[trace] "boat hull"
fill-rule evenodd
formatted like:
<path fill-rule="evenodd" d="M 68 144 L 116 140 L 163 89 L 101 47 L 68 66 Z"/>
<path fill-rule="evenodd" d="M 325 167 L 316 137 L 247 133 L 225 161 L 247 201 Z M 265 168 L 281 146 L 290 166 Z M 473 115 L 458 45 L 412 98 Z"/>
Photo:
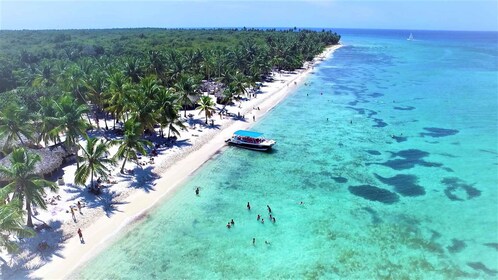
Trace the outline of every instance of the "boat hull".
<path fill-rule="evenodd" d="M 229 144 L 227 145 L 235 146 L 246 149 L 258 151 L 269 151 L 272 149 L 272 145 L 260 145 L 248 143 L 234 142 L 230 140 L 232 139 L 228 139 L 226 142 Z"/>

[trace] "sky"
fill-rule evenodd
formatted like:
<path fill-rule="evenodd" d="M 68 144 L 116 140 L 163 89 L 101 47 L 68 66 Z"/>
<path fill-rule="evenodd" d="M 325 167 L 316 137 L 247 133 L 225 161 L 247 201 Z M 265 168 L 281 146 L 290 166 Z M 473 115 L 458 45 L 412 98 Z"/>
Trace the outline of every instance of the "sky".
<path fill-rule="evenodd" d="M 0 30 L 37 29 L 87 29 L 153 27 L 164 28 L 258 27 L 293 27 L 346 28 L 425 30 L 459 30 L 498 31 L 498 0 L 492 0 L 420 0 L 416 1 L 390 0 L 284 0 L 265 1 L 261 0 L 245 1 L 219 1 L 197 0 L 180 1 L 176 0 L 150 0 L 146 1 L 114 0 L 89 0 L 85 1 L 63 0 L 56 1 L 38 0 L 0 0 Z"/>

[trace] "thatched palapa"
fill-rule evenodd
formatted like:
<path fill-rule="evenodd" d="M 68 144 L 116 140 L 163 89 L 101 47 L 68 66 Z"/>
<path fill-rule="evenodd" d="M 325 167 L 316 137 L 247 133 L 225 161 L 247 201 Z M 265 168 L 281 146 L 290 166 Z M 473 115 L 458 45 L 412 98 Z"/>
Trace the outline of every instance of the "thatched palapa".
<path fill-rule="evenodd" d="M 35 165 L 35 169 L 33 171 L 34 174 L 43 175 L 49 174 L 58 169 L 63 163 L 64 159 L 70 156 L 75 154 L 75 151 L 67 148 L 62 144 L 57 144 L 49 147 L 38 149 L 26 148 L 28 153 L 37 154 L 40 156 L 41 160 Z M 11 165 L 11 154 L 0 160 L 0 165 L 8 167 L 12 166 Z M 0 174 L 0 182 L 9 180 L 2 174 Z"/>

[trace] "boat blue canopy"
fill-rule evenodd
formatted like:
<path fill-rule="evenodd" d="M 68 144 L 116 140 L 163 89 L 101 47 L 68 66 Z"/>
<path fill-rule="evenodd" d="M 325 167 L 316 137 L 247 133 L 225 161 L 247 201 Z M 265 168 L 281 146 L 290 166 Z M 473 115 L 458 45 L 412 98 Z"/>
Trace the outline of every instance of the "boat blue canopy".
<path fill-rule="evenodd" d="M 234 132 L 234 135 L 241 136 L 256 138 L 260 137 L 264 134 L 262 133 L 256 132 L 244 130 L 239 130 Z"/>

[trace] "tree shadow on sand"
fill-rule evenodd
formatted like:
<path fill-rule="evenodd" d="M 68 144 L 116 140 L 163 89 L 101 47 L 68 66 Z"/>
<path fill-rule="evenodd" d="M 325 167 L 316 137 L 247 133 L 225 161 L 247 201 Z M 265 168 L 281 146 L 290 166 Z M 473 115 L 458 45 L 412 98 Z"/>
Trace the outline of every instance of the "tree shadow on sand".
<path fill-rule="evenodd" d="M 52 221 L 47 224 L 43 222 L 35 225 L 36 236 L 32 238 L 22 238 L 19 244 L 20 248 L 19 254 L 16 258 L 11 260 L 9 265 L 5 264 L 2 266 L 0 275 L 2 279 L 41 279 L 30 276 L 30 273 L 38 269 L 47 263 L 53 260 L 54 256 L 65 258 L 61 253 L 64 247 L 64 243 L 70 236 L 64 236 L 62 229 L 62 223 L 59 221 Z"/>
<path fill-rule="evenodd" d="M 148 166 L 144 168 L 141 168 L 138 167 L 134 169 L 135 179 L 131 182 L 130 186 L 131 188 L 140 189 L 148 193 L 155 190 L 154 185 L 155 187 L 155 185 L 154 181 L 160 177 L 159 175 L 153 172 L 153 166 Z"/>
<path fill-rule="evenodd" d="M 68 184 L 65 191 L 73 195 L 67 200 L 76 202 L 79 201 L 85 201 L 85 208 L 102 208 L 107 217 L 111 217 L 114 213 L 119 211 L 118 206 L 123 204 L 127 204 L 129 202 L 120 201 L 116 201 L 116 197 L 120 195 L 115 191 L 113 191 L 107 188 L 103 188 L 100 194 L 96 195 L 92 193 L 86 188 L 81 188 L 72 184 Z"/>

